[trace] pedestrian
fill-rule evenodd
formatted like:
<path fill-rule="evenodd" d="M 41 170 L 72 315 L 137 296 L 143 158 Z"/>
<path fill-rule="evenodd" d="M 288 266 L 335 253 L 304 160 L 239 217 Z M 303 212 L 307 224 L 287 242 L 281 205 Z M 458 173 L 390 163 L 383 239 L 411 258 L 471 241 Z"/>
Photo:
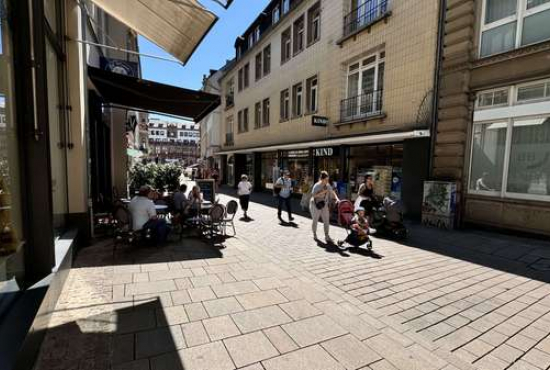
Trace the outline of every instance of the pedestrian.
<path fill-rule="evenodd" d="M 219 172 L 217 168 L 215 166 L 211 173 L 211 177 L 214 181 L 215 190 L 217 191 L 217 189 L 219 185 Z"/>
<path fill-rule="evenodd" d="M 371 175 L 367 175 L 363 184 L 360 185 L 358 192 L 358 196 L 355 202 L 355 209 L 361 207 L 365 208 L 367 215 L 372 212 L 373 202 L 375 201 L 374 192 L 374 183 L 373 179 Z"/>
<path fill-rule="evenodd" d="M 302 198 L 300 204 L 303 211 L 305 211 L 309 209 L 309 204 L 311 197 L 311 193 L 312 183 L 311 179 L 308 175 L 305 179 L 301 189 L 302 193 Z"/>
<path fill-rule="evenodd" d="M 281 222 L 285 222 L 282 218 L 282 210 L 284 204 L 288 213 L 289 221 L 290 222 L 294 220 L 292 214 L 291 204 L 292 186 L 292 180 L 290 177 L 290 173 L 287 169 L 283 171 L 283 176 L 278 179 L 275 184 L 274 189 L 275 194 L 278 198 L 278 217 Z"/>
<path fill-rule="evenodd" d="M 310 210 L 312 217 L 312 227 L 314 239 L 318 241 L 317 232 L 317 224 L 320 217 L 323 221 L 325 237 L 325 241 L 330 244 L 335 244 L 329 234 L 330 222 L 329 204 L 332 199 L 338 203 L 340 201 L 338 197 L 329 182 L 329 176 L 326 171 L 322 171 L 318 182 L 313 186 L 312 193 L 312 197 L 310 203 Z"/>
<path fill-rule="evenodd" d="M 249 181 L 248 176 L 243 174 L 239 183 L 237 192 L 239 197 L 240 205 L 244 213 L 244 220 L 249 220 L 250 219 L 247 213 L 249 207 L 250 195 L 252 191 L 252 186 Z"/>

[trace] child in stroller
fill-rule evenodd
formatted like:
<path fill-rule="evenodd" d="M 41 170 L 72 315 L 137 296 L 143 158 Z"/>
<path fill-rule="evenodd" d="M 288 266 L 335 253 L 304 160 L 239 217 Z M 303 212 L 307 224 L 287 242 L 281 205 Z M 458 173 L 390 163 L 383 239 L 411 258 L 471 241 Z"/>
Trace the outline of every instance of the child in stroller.
<path fill-rule="evenodd" d="M 366 215 L 365 209 L 361 207 L 357 208 L 354 215 L 354 205 L 348 201 L 341 201 L 338 207 L 339 222 L 341 226 L 345 227 L 348 234 L 347 238 L 343 241 L 338 242 L 339 249 L 347 249 L 348 247 L 359 248 L 365 246 L 365 249 L 372 250 L 372 241 L 368 235 L 374 231 L 369 228 L 369 224 Z"/>

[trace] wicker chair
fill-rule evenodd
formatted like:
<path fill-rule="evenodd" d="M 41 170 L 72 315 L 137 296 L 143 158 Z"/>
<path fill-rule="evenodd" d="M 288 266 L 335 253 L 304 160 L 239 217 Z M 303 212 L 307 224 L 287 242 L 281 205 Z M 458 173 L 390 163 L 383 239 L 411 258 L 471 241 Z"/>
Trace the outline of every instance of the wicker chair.
<path fill-rule="evenodd" d="M 227 234 L 226 230 L 227 226 L 231 226 L 233 230 L 233 236 L 236 236 L 236 230 L 234 222 L 235 217 L 238 210 L 238 203 L 234 200 L 228 201 L 226 214 L 224 220 L 223 219 L 224 234 Z"/>

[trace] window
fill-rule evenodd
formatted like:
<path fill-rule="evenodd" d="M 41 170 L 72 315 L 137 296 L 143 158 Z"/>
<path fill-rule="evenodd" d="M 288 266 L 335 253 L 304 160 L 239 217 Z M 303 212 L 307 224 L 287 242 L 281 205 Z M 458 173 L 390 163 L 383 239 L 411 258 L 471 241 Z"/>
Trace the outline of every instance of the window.
<path fill-rule="evenodd" d="M 281 92 L 280 117 L 280 121 L 285 121 L 289 119 L 290 117 L 290 93 L 288 89 L 287 89 Z"/>
<path fill-rule="evenodd" d="M 310 45 L 320 40 L 321 32 L 321 18 L 320 20 L 321 15 L 321 11 L 320 3 L 319 1 L 308 10 L 308 36 L 307 40 L 309 45 Z"/>
<path fill-rule="evenodd" d="M 254 126 L 256 130 L 262 126 L 262 104 L 263 103 L 259 102 L 255 104 L 255 117 Z"/>
<path fill-rule="evenodd" d="M 234 94 L 235 96 L 234 87 L 234 78 L 230 78 L 227 82 L 226 84 L 225 99 L 226 107 L 232 107 L 234 104 Z"/>
<path fill-rule="evenodd" d="M 291 57 L 291 29 L 290 27 L 282 33 L 281 38 L 281 64 L 282 64 L 288 61 Z"/>
<path fill-rule="evenodd" d="M 243 70 L 244 70 L 243 74 L 244 74 L 243 80 L 243 84 L 244 88 L 248 88 L 249 86 L 249 80 L 250 66 L 248 62 L 244 67 Z"/>
<path fill-rule="evenodd" d="M 244 86 L 244 72 L 242 68 L 238 70 L 238 90 L 239 92 L 243 90 Z"/>
<path fill-rule="evenodd" d="M 248 47 L 250 50 L 253 46 L 255 41 L 254 37 L 255 37 L 254 33 L 250 33 L 248 36 Z"/>
<path fill-rule="evenodd" d="M 363 118 L 370 115 L 380 114 L 382 109 L 383 86 L 385 63 L 385 51 L 381 52 L 354 63 L 348 67 L 347 86 L 347 98 L 341 102 L 341 116 L 342 121 Z"/>
<path fill-rule="evenodd" d="M 478 109 L 482 100 L 492 103 L 491 95 L 511 97 L 493 109 L 478 110 L 474 113 L 474 120 L 470 169 L 470 192 L 506 198 L 528 199 L 550 201 L 550 131 L 550 106 L 539 104 L 541 100 L 550 98 L 547 89 L 549 81 L 540 81 L 532 83 L 509 87 L 505 94 L 503 89 L 478 93 Z M 530 116 L 526 116 L 526 112 L 532 112 Z M 532 104 L 526 108 L 524 104 Z M 501 109 L 504 104 L 507 108 Z"/>
<path fill-rule="evenodd" d="M 499 106 L 506 105 L 508 104 L 508 93 L 509 89 L 498 89 L 500 90 L 495 90 L 478 94 L 477 103 L 477 108 L 483 108 Z"/>
<path fill-rule="evenodd" d="M 545 26 L 550 24 L 550 0 L 485 0 L 484 3 L 481 31 L 481 37 L 480 56 L 483 57 L 512 50 L 519 47 L 544 41 L 550 39 L 550 27 Z"/>
<path fill-rule="evenodd" d="M 264 76 L 268 75 L 270 73 L 271 67 L 271 46 L 269 45 L 264 48 L 263 53 L 263 72 Z"/>
<path fill-rule="evenodd" d="M 262 123 L 263 121 L 263 126 L 269 126 L 270 124 L 270 100 L 269 98 L 263 100 L 262 112 L 263 116 L 262 119 L 263 117 Z"/>
<path fill-rule="evenodd" d="M 259 41 L 261 35 L 260 28 L 261 27 L 257 26 L 254 31 L 254 42 L 255 42 Z"/>
<path fill-rule="evenodd" d="M 246 108 L 238 112 L 238 132 L 241 133 L 248 132 L 248 122 L 249 120 L 248 113 L 249 115 L 248 108 Z"/>
<path fill-rule="evenodd" d="M 303 87 L 301 81 L 300 83 L 293 86 L 293 117 L 298 117 L 302 115 L 303 105 Z"/>
<path fill-rule="evenodd" d="M 304 49 L 304 40 L 305 32 L 304 17 L 303 15 L 297 19 L 294 23 L 293 31 L 294 31 L 293 38 L 293 42 L 294 50 L 293 48 L 294 55 L 298 54 L 300 52 Z"/>
<path fill-rule="evenodd" d="M 255 77 L 256 81 L 257 81 L 262 78 L 262 54 L 261 52 L 257 54 L 255 58 Z"/>
<path fill-rule="evenodd" d="M 306 99 L 307 103 L 306 108 L 307 113 L 313 113 L 317 112 L 318 108 L 318 79 L 316 75 L 306 81 Z"/>
<path fill-rule="evenodd" d="M 278 5 L 273 9 L 272 14 L 272 24 L 275 24 L 279 22 L 280 18 L 280 6 Z"/>
<path fill-rule="evenodd" d="M 285 14 L 289 12 L 290 8 L 290 0 L 283 0 L 282 5 L 282 13 Z"/>

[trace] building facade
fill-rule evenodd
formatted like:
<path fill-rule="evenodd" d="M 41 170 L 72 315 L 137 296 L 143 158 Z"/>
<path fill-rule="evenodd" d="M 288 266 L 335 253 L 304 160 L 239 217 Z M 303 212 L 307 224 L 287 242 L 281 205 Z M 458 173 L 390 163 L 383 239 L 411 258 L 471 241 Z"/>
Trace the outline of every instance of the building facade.
<path fill-rule="evenodd" d="M 433 173 L 436 178 L 457 182 L 461 190 L 461 221 L 534 233 L 550 235 L 550 129 L 550 1 L 504 0 L 499 2 L 483 0 L 446 1 L 443 61 L 441 67 L 437 134 L 434 147 Z"/>
<path fill-rule="evenodd" d="M 428 174 L 429 146 L 436 64 L 439 9 L 437 0 L 407 1 L 386 1 L 274 0 L 235 43 L 237 60 L 221 79 L 223 105 L 222 152 L 228 183 L 234 186 L 236 177 L 246 172 L 253 179 L 256 189 L 270 189 L 282 169 L 289 169 L 295 182 L 295 192 L 300 193 L 305 183 L 312 183 L 320 170 L 326 170 L 338 183 L 341 197 L 354 197 L 360 184 L 368 173 L 374 175 L 379 195 L 393 195 L 403 200 L 410 215 L 420 214 L 422 182 Z"/>
<path fill-rule="evenodd" d="M 199 153 L 200 136 L 199 125 L 192 122 L 170 121 L 151 117 L 149 120 L 148 130 L 149 152 L 149 160 L 161 163 L 178 163 L 185 166 L 195 164 L 199 158 L 200 152 Z"/>

